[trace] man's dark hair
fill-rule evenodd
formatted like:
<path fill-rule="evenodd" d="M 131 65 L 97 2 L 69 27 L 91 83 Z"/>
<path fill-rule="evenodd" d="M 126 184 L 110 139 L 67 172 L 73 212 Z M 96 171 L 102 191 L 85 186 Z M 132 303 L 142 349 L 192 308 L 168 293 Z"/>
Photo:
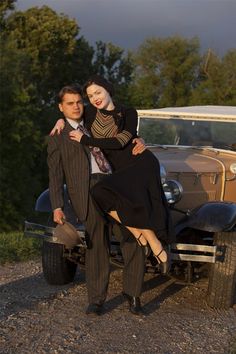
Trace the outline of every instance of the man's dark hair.
<path fill-rule="evenodd" d="M 80 86 L 81 85 L 76 84 L 73 84 L 65 86 L 59 91 L 58 96 L 58 103 L 61 103 L 63 101 L 64 95 L 68 93 L 71 94 L 78 94 L 82 96 L 82 90 Z"/>

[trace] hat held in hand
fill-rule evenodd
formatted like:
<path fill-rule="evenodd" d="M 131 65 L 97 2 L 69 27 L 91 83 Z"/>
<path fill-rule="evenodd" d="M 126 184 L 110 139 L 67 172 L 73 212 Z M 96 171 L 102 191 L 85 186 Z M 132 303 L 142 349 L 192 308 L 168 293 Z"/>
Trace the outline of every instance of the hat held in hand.
<path fill-rule="evenodd" d="M 74 247 L 79 244 L 83 244 L 84 243 L 76 229 L 73 225 L 66 221 L 65 220 L 63 224 L 58 224 L 55 229 L 53 235 L 57 240 L 55 240 L 59 243 L 63 244 L 68 248 L 70 249 Z"/>

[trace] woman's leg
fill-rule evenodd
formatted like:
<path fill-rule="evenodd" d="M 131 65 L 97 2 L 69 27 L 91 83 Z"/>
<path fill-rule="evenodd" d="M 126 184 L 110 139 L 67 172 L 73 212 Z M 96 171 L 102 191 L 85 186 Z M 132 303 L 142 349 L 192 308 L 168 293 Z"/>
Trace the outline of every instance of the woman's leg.
<path fill-rule="evenodd" d="M 161 243 L 158 239 L 156 235 L 152 230 L 148 229 L 140 229 L 132 227 L 127 226 L 125 225 L 128 230 L 133 234 L 135 238 L 139 240 L 142 245 L 146 245 L 147 241 L 150 246 L 152 250 L 154 255 L 159 255 L 157 259 L 160 262 L 166 262 L 167 260 L 167 254 L 163 248 Z M 110 216 L 120 223 L 122 223 L 121 222 L 118 215 L 116 211 L 110 211 L 109 214 Z"/>
<path fill-rule="evenodd" d="M 138 241 L 141 245 L 145 246 L 147 245 L 147 241 L 143 235 L 142 236 L 142 231 L 138 229 L 124 225 L 134 236 Z M 121 223 L 121 221 L 116 211 L 111 211 L 107 213 L 114 219 L 120 223 Z"/>

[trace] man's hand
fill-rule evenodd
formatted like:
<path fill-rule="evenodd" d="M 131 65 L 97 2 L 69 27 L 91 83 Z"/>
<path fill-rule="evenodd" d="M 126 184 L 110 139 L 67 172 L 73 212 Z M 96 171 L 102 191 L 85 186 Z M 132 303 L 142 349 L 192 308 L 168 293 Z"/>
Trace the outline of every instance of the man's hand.
<path fill-rule="evenodd" d="M 135 145 L 132 150 L 132 154 L 135 155 L 143 153 L 146 149 L 145 143 L 143 139 L 141 138 L 134 138 L 136 139 L 132 139 L 134 140 L 132 141 Z"/>
<path fill-rule="evenodd" d="M 56 133 L 59 135 L 64 128 L 65 127 L 65 123 L 64 119 L 60 118 L 62 119 L 57 120 L 56 124 L 55 125 L 51 131 L 49 135 L 52 136 Z"/>
<path fill-rule="evenodd" d="M 59 208 L 57 209 L 55 209 L 53 213 L 53 221 L 56 223 L 63 225 L 66 218 L 64 212 Z"/>

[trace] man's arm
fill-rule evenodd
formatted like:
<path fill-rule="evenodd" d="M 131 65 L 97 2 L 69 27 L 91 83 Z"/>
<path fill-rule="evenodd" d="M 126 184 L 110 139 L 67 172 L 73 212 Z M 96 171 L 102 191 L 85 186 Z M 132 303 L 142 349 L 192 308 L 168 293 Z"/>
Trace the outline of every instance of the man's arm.
<path fill-rule="evenodd" d="M 55 223 L 63 224 L 63 219 L 65 219 L 65 216 L 63 212 L 64 200 L 63 195 L 64 197 L 64 176 L 61 159 L 61 155 L 60 151 L 58 147 L 58 141 L 57 137 L 50 137 L 49 139 L 47 153 L 48 151 L 48 155 L 47 160 L 49 171 L 49 191 L 50 197 L 53 213 L 53 219 Z"/>

